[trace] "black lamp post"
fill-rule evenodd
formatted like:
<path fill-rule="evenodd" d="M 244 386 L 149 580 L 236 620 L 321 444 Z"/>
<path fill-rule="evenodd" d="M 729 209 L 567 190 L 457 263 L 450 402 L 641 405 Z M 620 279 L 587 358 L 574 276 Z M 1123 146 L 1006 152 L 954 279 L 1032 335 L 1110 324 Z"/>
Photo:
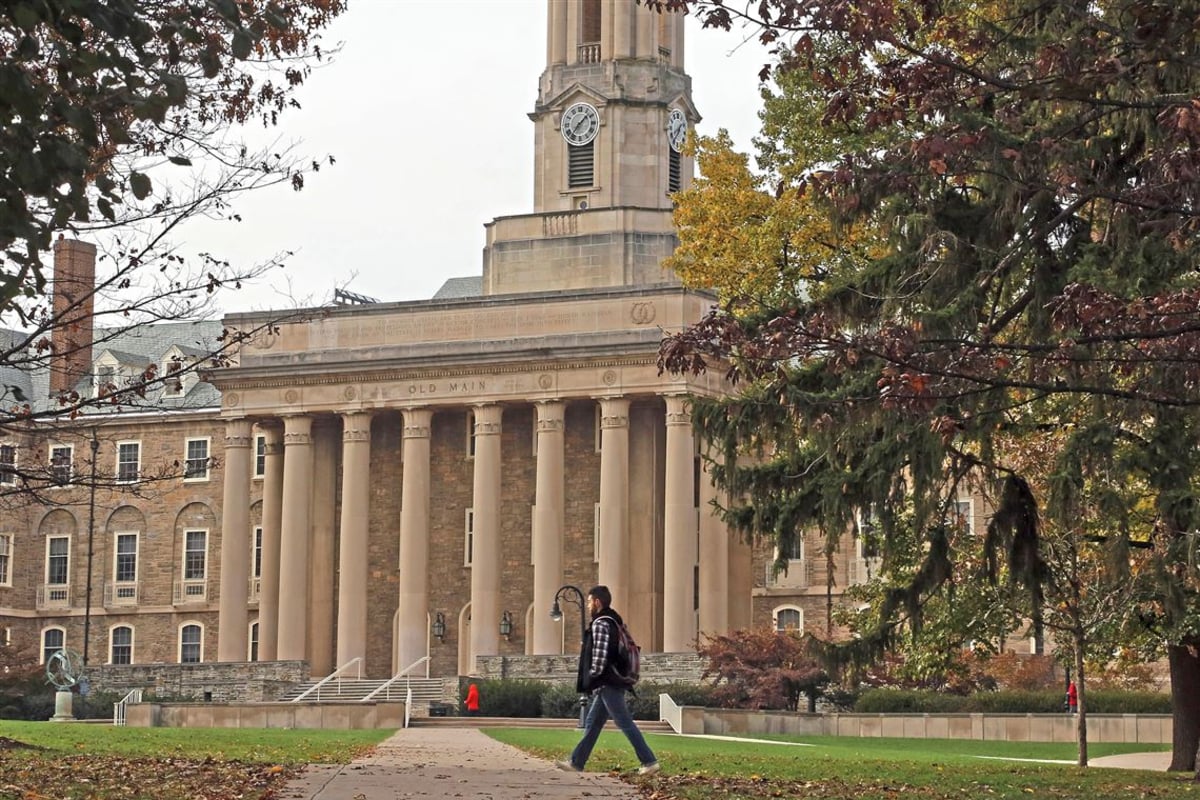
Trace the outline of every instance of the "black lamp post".
<path fill-rule="evenodd" d="M 83 666 L 87 668 L 89 661 L 90 622 L 92 599 L 92 578 L 93 566 L 96 495 L 97 459 L 99 444 L 95 428 L 93 428 L 90 445 L 91 453 L 88 522 L 87 537 L 85 600 L 85 610 L 83 632 Z"/>
<path fill-rule="evenodd" d="M 556 592 L 550 614 L 553 621 L 561 622 L 564 616 L 559 601 L 564 600 L 576 605 L 580 610 L 580 634 L 581 646 L 584 639 L 587 627 L 585 597 L 581 589 L 573 585 L 563 585 Z M 586 716 L 587 700 L 586 694 L 581 694 L 579 699 L 580 713 L 578 727 L 584 729 Z"/>

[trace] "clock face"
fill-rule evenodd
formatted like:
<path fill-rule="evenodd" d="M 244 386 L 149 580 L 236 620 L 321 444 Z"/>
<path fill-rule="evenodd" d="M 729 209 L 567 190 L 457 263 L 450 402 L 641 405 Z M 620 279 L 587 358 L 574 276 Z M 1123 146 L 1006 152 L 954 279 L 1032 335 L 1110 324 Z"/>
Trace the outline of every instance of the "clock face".
<path fill-rule="evenodd" d="M 688 127 L 686 119 L 682 111 L 678 109 L 672 109 L 668 115 L 667 130 L 668 140 L 671 148 L 676 152 L 680 152 L 683 145 L 686 140 Z"/>
<path fill-rule="evenodd" d="M 597 109 L 588 103 L 579 102 L 572 105 L 563 113 L 561 120 L 561 131 L 564 138 L 569 144 L 578 146 L 587 144 L 595 138 L 598 132 L 600 121 Z"/>

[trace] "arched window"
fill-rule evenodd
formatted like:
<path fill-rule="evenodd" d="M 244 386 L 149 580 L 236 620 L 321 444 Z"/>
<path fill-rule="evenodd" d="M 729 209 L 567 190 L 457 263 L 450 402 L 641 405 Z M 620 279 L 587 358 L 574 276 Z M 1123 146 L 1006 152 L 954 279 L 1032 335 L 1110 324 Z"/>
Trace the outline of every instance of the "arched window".
<path fill-rule="evenodd" d="M 774 609 L 773 613 L 775 630 L 779 632 L 786 632 L 803 633 L 803 610 L 795 606 L 782 606 Z"/>
<path fill-rule="evenodd" d="M 133 664 L 133 627 L 123 625 L 113 627 L 110 631 L 110 664 Z"/>
<path fill-rule="evenodd" d="M 62 628 L 48 628 L 43 630 L 42 635 L 42 663 L 46 663 L 53 654 L 65 646 L 65 630 Z"/>
<path fill-rule="evenodd" d="M 180 627 L 179 650 L 179 663 L 200 663 L 203 658 L 203 631 L 202 626 L 196 623 L 188 623 Z"/>

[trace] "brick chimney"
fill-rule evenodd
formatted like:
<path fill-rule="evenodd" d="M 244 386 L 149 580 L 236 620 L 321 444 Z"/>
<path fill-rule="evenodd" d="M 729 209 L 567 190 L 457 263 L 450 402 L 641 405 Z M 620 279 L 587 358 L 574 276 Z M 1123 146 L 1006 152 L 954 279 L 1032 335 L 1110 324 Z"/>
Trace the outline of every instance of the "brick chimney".
<path fill-rule="evenodd" d="M 70 240 L 60 236 L 54 247 L 54 267 L 52 283 L 54 320 L 51 335 L 53 354 L 50 365 L 50 393 L 52 397 L 74 388 L 77 382 L 91 371 L 93 334 L 93 301 L 95 286 L 96 245 L 76 240 Z"/>

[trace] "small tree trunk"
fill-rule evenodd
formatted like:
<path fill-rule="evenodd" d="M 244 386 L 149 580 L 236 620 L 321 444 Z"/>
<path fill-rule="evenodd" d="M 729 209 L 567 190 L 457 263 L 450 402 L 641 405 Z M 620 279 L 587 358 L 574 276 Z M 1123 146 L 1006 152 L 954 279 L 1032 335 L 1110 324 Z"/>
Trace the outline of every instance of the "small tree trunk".
<path fill-rule="evenodd" d="M 1171 684 L 1173 723 L 1172 757 L 1168 771 L 1192 771 L 1196 769 L 1196 758 L 1197 748 L 1200 743 L 1200 657 L 1188 647 L 1181 645 L 1170 645 L 1168 650 Z"/>
<path fill-rule="evenodd" d="M 1077 765 L 1081 767 L 1088 767 L 1088 752 L 1086 710 L 1086 695 L 1083 652 L 1083 636 L 1077 634 L 1075 644 L 1075 656 L 1074 661 L 1076 694 L 1077 698 L 1077 710 L 1075 722 L 1076 726 L 1078 751 Z"/>

